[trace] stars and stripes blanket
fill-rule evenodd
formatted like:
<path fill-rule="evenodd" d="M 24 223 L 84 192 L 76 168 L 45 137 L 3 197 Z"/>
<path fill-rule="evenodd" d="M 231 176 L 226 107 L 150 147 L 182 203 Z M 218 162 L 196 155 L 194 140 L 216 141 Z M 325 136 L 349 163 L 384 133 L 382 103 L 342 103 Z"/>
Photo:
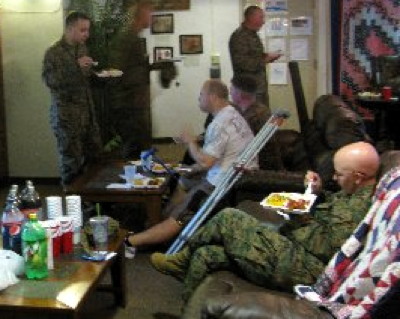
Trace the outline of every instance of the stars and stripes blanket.
<path fill-rule="evenodd" d="M 364 219 L 359 225 L 352 235 L 343 245 L 340 250 L 331 260 L 313 288 L 321 297 L 321 301 L 317 302 L 318 306 L 328 309 L 338 319 L 351 318 L 371 318 L 372 309 L 386 296 L 395 289 L 399 289 L 400 280 L 400 167 L 396 167 L 383 176 L 377 186 L 374 196 L 372 206 Z"/>

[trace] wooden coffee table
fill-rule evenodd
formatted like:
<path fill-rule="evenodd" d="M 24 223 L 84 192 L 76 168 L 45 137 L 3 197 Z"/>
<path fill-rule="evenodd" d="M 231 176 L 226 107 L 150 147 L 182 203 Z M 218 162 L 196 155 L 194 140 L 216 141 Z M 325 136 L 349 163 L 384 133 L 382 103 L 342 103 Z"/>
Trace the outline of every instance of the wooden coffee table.
<path fill-rule="evenodd" d="M 54 260 L 56 269 L 49 271 L 49 277 L 43 280 L 31 280 L 23 279 L 15 285 L 9 287 L 0 293 L 0 318 L 39 318 L 43 319 L 52 318 L 70 318 L 75 319 L 79 318 L 80 310 L 91 293 L 97 289 L 112 292 L 114 295 L 116 305 L 125 307 L 127 300 L 127 292 L 124 247 L 123 243 L 124 239 L 127 234 L 126 230 L 120 230 L 117 236 L 109 245 L 109 251 L 114 251 L 118 254 L 113 258 L 107 261 L 97 262 L 81 260 L 82 248 L 75 248 L 74 254 L 62 255 Z M 111 276 L 111 285 L 100 284 L 102 279 L 109 269 Z"/>
<path fill-rule="evenodd" d="M 67 195 L 80 195 L 84 201 L 98 202 L 133 203 L 140 203 L 144 205 L 147 215 L 147 226 L 155 225 L 162 220 L 161 207 L 162 209 L 162 196 L 168 192 L 169 176 L 165 176 L 165 181 L 159 188 L 145 189 L 137 189 L 133 188 L 127 189 L 110 189 L 106 188 L 107 184 L 122 182 L 119 175 L 123 173 L 123 166 L 128 163 L 121 161 L 109 161 L 93 165 L 84 173 L 75 180 L 67 187 L 65 191 Z"/>

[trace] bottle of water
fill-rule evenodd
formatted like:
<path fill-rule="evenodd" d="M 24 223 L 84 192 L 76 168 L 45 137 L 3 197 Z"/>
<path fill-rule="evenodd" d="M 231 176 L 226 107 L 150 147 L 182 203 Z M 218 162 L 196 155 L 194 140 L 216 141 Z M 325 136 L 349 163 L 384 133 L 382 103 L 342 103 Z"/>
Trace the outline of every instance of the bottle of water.
<path fill-rule="evenodd" d="M 39 224 L 36 213 L 30 213 L 28 221 L 24 225 L 22 233 L 22 241 L 23 255 L 25 262 L 25 273 L 28 279 L 40 279 L 48 277 L 47 254 L 47 243 L 46 230 Z"/>
<path fill-rule="evenodd" d="M 3 249 L 12 250 L 18 254 L 22 255 L 21 242 L 21 232 L 22 224 L 24 220 L 24 216 L 18 208 L 15 201 L 9 201 L 3 211 L 2 218 L 2 223 L 1 227 L 3 243 Z"/>

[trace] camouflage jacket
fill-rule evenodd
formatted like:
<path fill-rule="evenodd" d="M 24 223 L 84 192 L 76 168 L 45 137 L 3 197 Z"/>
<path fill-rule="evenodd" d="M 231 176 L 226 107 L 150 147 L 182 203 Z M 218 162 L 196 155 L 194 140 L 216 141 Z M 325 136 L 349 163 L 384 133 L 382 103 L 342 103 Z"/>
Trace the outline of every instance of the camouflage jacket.
<path fill-rule="evenodd" d="M 137 33 L 132 30 L 122 30 L 116 37 L 110 47 L 110 67 L 122 70 L 124 72 L 121 81 L 117 87 L 127 88 L 133 85 L 138 85 L 149 84 L 149 62 L 146 47 L 145 39 L 140 37 Z"/>
<path fill-rule="evenodd" d="M 258 92 L 263 92 L 267 90 L 266 69 L 264 59 L 264 50 L 263 45 L 258 35 L 255 31 L 249 29 L 242 25 L 232 33 L 229 42 L 229 48 L 231 59 L 234 75 L 251 75 L 256 78 L 258 85 Z"/>
<path fill-rule="evenodd" d="M 309 252 L 325 263 L 327 263 L 337 250 L 339 250 L 344 241 L 348 238 L 367 213 L 371 204 L 371 197 L 373 190 L 373 186 L 366 186 L 358 189 L 354 194 L 350 195 L 346 194 L 342 191 L 329 195 L 325 202 L 317 205 L 312 218 L 308 223 L 301 225 L 294 222 L 290 222 L 280 231 L 286 237 L 302 246 Z"/>
<path fill-rule="evenodd" d="M 44 81 L 51 91 L 52 99 L 52 105 L 59 107 L 76 107 L 89 109 L 94 106 L 92 98 L 88 72 L 84 72 L 80 67 L 77 61 L 78 58 L 89 54 L 85 45 L 70 45 L 62 38 L 53 45 L 46 51 L 43 62 L 42 77 Z"/>

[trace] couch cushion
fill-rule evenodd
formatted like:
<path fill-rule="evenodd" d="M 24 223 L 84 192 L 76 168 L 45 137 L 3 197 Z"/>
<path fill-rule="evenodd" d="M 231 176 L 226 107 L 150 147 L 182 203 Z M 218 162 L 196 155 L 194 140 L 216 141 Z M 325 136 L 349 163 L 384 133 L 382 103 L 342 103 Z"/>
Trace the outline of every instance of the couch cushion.
<path fill-rule="evenodd" d="M 307 319 L 311 318 L 320 319 L 332 319 L 332 316 L 325 312 L 320 310 L 308 302 L 303 300 L 296 300 L 294 295 L 286 293 L 270 290 L 254 285 L 230 272 L 224 271 L 220 271 L 208 276 L 198 288 L 186 305 L 182 318 L 185 319 L 208 318 L 239 318 L 244 319 L 248 318 L 283 319 Z"/>

